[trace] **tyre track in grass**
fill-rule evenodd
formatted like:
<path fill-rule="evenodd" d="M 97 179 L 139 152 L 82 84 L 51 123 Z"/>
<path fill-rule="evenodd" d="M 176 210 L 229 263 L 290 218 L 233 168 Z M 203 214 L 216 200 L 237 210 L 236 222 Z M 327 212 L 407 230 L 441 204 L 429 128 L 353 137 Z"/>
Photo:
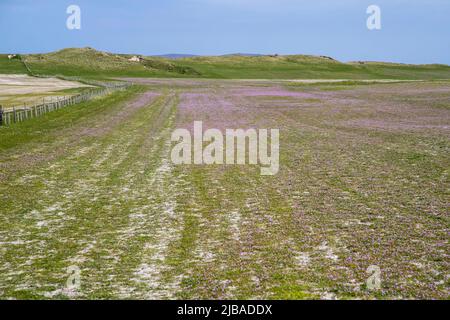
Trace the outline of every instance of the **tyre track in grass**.
<path fill-rule="evenodd" d="M 100 139 L 90 140 L 78 148 L 83 152 L 76 152 L 63 157 L 47 169 L 42 169 L 31 175 L 36 182 L 31 184 L 26 178 L 23 182 L 33 186 L 37 194 L 28 195 L 27 200 L 16 199 L 18 203 L 28 204 L 29 209 L 11 206 L 11 212 L 16 211 L 21 217 L 14 216 L 15 221 L 11 221 L 10 216 L 5 215 L 1 216 L 8 221 L 8 232 L 2 232 L 2 259 L 5 272 L 1 283 L 10 295 L 33 295 L 41 292 L 50 297 L 61 293 L 61 285 L 67 277 L 65 273 L 66 260 L 73 263 L 79 260 L 87 260 L 83 257 L 76 258 L 75 252 L 79 252 L 78 256 L 85 256 L 95 248 L 95 232 L 90 227 L 95 223 L 96 215 L 101 215 L 105 212 L 97 211 L 98 207 L 114 201 L 114 196 L 122 191 L 119 178 L 133 162 L 132 156 L 143 142 L 155 136 L 149 137 L 149 133 L 154 133 L 154 124 L 150 120 L 162 110 L 166 97 L 150 106 L 153 95 L 144 98 L 140 98 L 142 107 L 136 112 L 123 119 L 122 123 Z M 56 286 L 54 290 L 44 290 Z"/>
<path fill-rule="evenodd" d="M 179 169 L 186 178 L 191 188 L 189 193 L 179 195 L 178 203 L 183 209 L 185 223 L 181 239 L 173 244 L 170 262 L 178 273 L 184 272 L 178 297 L 190 299 L 201 298 L 227 299 L 242 298 L 278 298 L 282 297 L 301 298 L 315 295 L 306 292 L 309 283 L 300 281 L 302 276 L 295 267 L 295 259 L 292 249 L 293 235 L 297 230 L 289 226 L 292 213 L 289 204 L 273 186 L 274 177 L 261 177 L 258 166 L 192 166 Z M 190 120 L 204 120 L 204 127 L 231 128 L 244 128 L 255 126 L 247 121 L 252 121 L 241 107 L 241 100 L 233 99 L 227 90 L 213 86 L 209 92 L 197 92 L 185 94 L 181 104 L 178 127 L 191 127 Z"/>
<path fill-rule="evenodd" d="M 124 134 L 129 141 L 134 141 L 133 146 L 127 150 L 127 155 L 121 165 L 113 170 L 107 171 L 109 181 L 113 182 L 113 186 L 105 199 L 98 201 L 103 204 L 102 209 L 96 209 L 96 213 L 104 211 L 113 217 L 113 222 L 104 221 L 105 230 L 98 230 L 98 236 L 95 241 L 98 245 L 90 252 L 91 257 L 87 257 L 86 269 L 90 270 L 88 277 L 84 280 L 86 284 L 82 296 L 99 297 L 107 296 L 128 298 L 127 293 L 133 291 L 129 287 L 123 289 L 122 281 L 128 283 L 132 275 L 127 273 L 139 255 L 142 250 L 140 246 L 142 241 L 153 233 L 152 228 L 147 228 L 146 223 L 149 219 L 153 219 L 158 214 L 153 210 L 154 204 L 151 198 L 156 188 L 149 189 L 148 180 L 143 177 L 154 175 L 161 160 L 161 143 L 166 141 L 159 131 L 169 124 L 170 116 L 175 105 L 173 93 L 155 106 L 150 118 L 138 120 L 145 124 L 145 128 L 139 128 L 138 132 L 128 130 Z M 119 293 L 114 292 L 116 287 L 122 287 Z M 112 285 L 110 281 L 115 281 Z"/>
<path fill-rule="evenodd" d="M 343 101 L 337 92 L 327 92 L 326 102 L 314 101 L 309 107 L 302 93 L 283 99 L 283 89 L 277 88 L 276 99 L 265 97 L 265 88 L 251 83 L 236 96 L 235 89 L 247 85 L 204 81 L 198 86 L 187 83 L 163 82 L 158 88 L 164 92 L 157 100 L 143 99 L 148 102 L 110 128 L 107 124 L 108 112 L 103 115 L 104 123 L 94 132 L 87 129 L 83 139 L 63 137 L 54 144 L 61 147 L 57 157 L 49 157 L 46 169 L 19 170 L 0 190 L 13 190 L 1 212 L 0 247 L 0 297 L 138 298 L 143 299 L 179 298 L 206 298 L 210 299 L 257 298 L 295 299 L 310 298 L 389 298 L 408 297 L 443 298 L 448 292 L 446 250 L 448 246 L 444 195 L 447 170 L 442 169 L 447 162 L 444 151 L 448 144 L 432 131 L 424 138 L 420 131 L 406 134 L 356 129 L 348 125 L 348 117 L 354 115 L 371 117 L 370 109 L 389 106 L 389 99 L 381 98 L 375 104 L 365 98 L 364 110 L 349 101 L 358 98 L 350 89 Z M 273 177 L 261 177 L 258 166 L 172 166 L 170 162 L 170 133 L 173 128 L 191 128 L 193 120 L 204 120 L 204 128 L 280 128 L 281 134 L 280 173 Z M 383 291 L 374 293 L 364 289 L 368 264 L 379 264 L 383 271 Z M 68 292 L 62 290 L 68 276 L 65 269 L 73 264 L 81 269 L 81 290 Z M 433 153 L 417 158 L 417 145 Z M 64 148 L 60 145 L 70 140 L 72 146 Z M 372 93 L 383 88 L 365 87 Z M 1 159 L 14 160 L 14 153 Z"/>

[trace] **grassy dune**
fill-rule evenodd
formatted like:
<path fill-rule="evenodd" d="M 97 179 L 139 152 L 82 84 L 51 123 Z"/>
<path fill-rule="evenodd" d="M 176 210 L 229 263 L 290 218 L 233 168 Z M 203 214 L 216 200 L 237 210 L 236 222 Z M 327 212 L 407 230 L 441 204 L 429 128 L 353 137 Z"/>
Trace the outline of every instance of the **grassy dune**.
<path fill-rule="evenodd" d="M 423 66 L 378 63 L 344 63 L 324 57 L 304 56 L 278 56 L 274 57 L 266 56 L 247 57 L 243 56 L 227 56 L 225 57 L 199 57 L 179 59 L 177 63 L 187 65 L 198 71 L 202 76 L 210 78 L 262 79 L 384 79 L 388 78 L 393 79 L 446 79 L 450 78 L 450 67 L 442 65 L 421 65 Z"/>
<path fill-rule="evenodd" d="M 19 58 L 9 59 L 7 54 L 0 54 L 0 74 L 27 74 L 28 72 L 25 66 L 21 61 Z"/>
<path fill-rule="evenodd" d="M 41 104 L 43 100 L 50 101 L 57 98 L 72 96 L 83 92 L 83 91 L 92 89 L 92 87 L 79 82 L 73 82 L 55 78 L 45 78 L 33 77 L 21 74 L 0 74 L 0 104 L 5 109 L 26 105 L 29 106 Z"/>
<path fill-rule="evenodd" d="M 325 57 L 296 55 L 286 56 L 254 56 L 250 57 L 234 55 L 211 57 L 192 57 L 173 60 L 159 57 L 144 57 L 138 62 L 128 61 L 133 55 L 116 54 L 98 51 L 88 48 L 80 49 L 65 49 L 60 51 L 44 54 L 25 55 L 24 60 L 34 74 L 94 77 L 158 77 L 240 79 L 423 79 L 450 79 L 450 66 L 444 65 L 414 65 L 368 62 L 344 63 Z M 12 65 L 7 67 L 12 72 L 24 72 L 22 65 Z"/>

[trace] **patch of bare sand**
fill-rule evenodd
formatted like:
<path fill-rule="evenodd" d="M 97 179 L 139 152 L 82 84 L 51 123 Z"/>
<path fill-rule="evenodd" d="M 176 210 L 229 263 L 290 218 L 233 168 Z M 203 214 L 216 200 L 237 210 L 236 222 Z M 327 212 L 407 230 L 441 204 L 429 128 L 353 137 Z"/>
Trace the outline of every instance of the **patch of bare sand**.
<path fill-rule="evenodd" d="M 46 97 L 46 99 L 63 96 L 65 93 L 57 91 L 78 88 L 93 87 L 89 85 L 74 81 L 69 81 L 56 78 L 39 78 L 26 75 L 0 75 L 0 104 L 3 104 L 5 108 L 13 105 L 34 104 L 42 102 L 42 97 Z M 69 95 L 67 92 L 65 95 Z"/>

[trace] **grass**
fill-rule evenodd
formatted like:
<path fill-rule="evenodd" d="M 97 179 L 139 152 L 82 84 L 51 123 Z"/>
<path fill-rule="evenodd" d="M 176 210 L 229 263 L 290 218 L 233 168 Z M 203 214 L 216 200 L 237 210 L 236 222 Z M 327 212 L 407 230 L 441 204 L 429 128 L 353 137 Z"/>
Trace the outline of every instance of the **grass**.
<path fill-rule="evenodd" d="M 24 58 L 27 64 L 35 74 L 50 75 L 79 76 L 87 78 L 102 78 L 126 76 L 131 77 L 168 76 L 180 76 L 196 75 L 196 72 L 188 67 L 184 68 L 174 64 L 165 59 L 157 58 L 145 58 L 140 62 L 133 62 L 128 60 L 133 55 L 128 55 L 116 54 L 98 51 L 90 48 L 84 48 L 82 49 L 65 49 L 54 53 L 27 55 Z"/>
<path fill-rule="evenodd" d="M 347 90 L 332 90 L 329 84 L 284 87 L 281 82 L 195 81 L 151 80 L 122 92 L 50 113 L 43 117 L 0 129 L 0 244 L 0 298 L 149 299 L 312 299 L 336 297 L 343 299 L 392 299 L 405 298 L 448 299 L 446 250 L 448 245 L 448 129 L 449 109 L 441 107 L 450 99 L 448 82 L 395 83 L 391 84 L 341 84 Z M 203 120 L 205 128 L 280 128 L 280 173 L 276 176 L 261 176 L 259 166 L 174 166 L 170 160 L 170 135 L 175 128 L 188 128 L 194 120 Z M 381 267 L 382 287 L 380 291 L 368 291 L 366 270 L 371 264 Z M 68 266 L 78 266 L 81 271 L 81 289 L 66 291 Z"/>
<path fill-rule="evenodd" d="M 0 74 L 28 74 L 28 72 L 26 68 L 22 62 L 19 57 L 14 57 L 16 58 L 10 59 L 8 58 L 8 54 L 0 54 Z"/>
<path fill-rule="evenodd" d="M 177 62 L 183 65 L 189 66 L 198 71 L 203 77 L 212 78 L 243 79 L 431 79 L 435 78 L 440 79 L 446 79 L 450 78 L 450 67 L 443 65 L 435 65 L 421 66 L 390 64 L 363 64 L 365 65 L 343 63 L 325 58 L 305 56 L 279 56 L 275 57 L 263 56 L 252 57 L 232 56 L 225 57 L 199 57 L 179 59 Z"/>
<path fill-rule="evenodd" d="M 344 63 L 325 57 L 296 55 L 284 56 L 254 56 L 250 57 L 235 55 L 212 57 L 192 57 L 172 60 L 159 57 L 142 56 L 140 62 L 132 62 L 128 60 L 134 55 L 117 54 L 98 51 L 91 48 L 75 49 L 71 48 L 50 53 L 25 55 L 22 57 L 34 74 L 50 75 L 79 76 L 91 78 L 128 77 L 162 77 L 236 79 L 372 79 L 422 80 L 439 79 L 450 79 L 450 66 L 444 65 L 412 65 L 388 63 L 361 62 L 357 63 Z M 3 68 L 15 73 L 25 72 L 21 64 Z M 3 62 L 0 67 L 7 65 Z"/>
<path fill-rule="evenodd" d="M 9 149 L 22 146 L 32 142 L 37 143 L 41 143 L 46 141 L 52 137 L 56 137 L 64 129 L 77 125 L 95 115 L 98 116 L 110 112 L 110 108 L 115 108 L 119 102 L 123 102 L 128 100 L 142 90 L 142 87 L 136 86 L 131 89 L 126 91 L 119 91 L 101 99 L 95 99 L 91 101 L 82 103 L 55 111 L 36 118 L 8 126 L 0 127 L 0 133 L 2 138 L 0 141 L 0 151 L 5 151 Z M 74 93 L 79 92 L 75 89 L 66 89 L 67 93 Z"/>
<path fill-rule="evenodd" d="M 92 88 L 86 87 L 82 87 L 78 88 L 72 88 L 60 90 L 42 92 L 38 93 L 17 94 L 11 95 L 10 94 L 0 97 L 0 103 L 4 108 L 5 110 L 13 107 L 14 106 L 21 106 L 26 105 L 28 106 L 33 105 L 37 105 L 42 103 L 44 98 L 47 101 L 60 97 L 67 97 L 75 95 L 80 94 L 87 91 L 92 90 Z"/>

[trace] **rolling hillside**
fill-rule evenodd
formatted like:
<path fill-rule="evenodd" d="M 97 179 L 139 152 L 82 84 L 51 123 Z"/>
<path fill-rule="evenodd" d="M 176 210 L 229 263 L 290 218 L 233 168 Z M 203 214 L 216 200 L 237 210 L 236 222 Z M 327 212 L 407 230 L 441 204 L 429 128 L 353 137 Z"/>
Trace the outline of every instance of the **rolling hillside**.
<path fill-rule="evenodd" d="M 206 77 L 214 78 L 281 79 L 387 79 L 450 79 L 450 67 L 445 65 L 414 65 L 383 63 L 369 63 L 365 62 L 353 63 L 343 63 L 327 57 L 297 55 L 285 56 L 236 56 L 208 57 L 200 57 L 180 59 L 176 62 L 191 67 Z"/>
<path fill-rule="evenodd" d="M 173 59 L 151 56 L 141 56 L 129 54 L 117 54 L 99 51 L 91 48 L 70 48 L 51 53 L 23 55 L 22 58 L 34 74 L 94 77 L 172 77 L 238 79 L 403 79 L 429 80 L 434 79 L 450 79 L 450 66 L 444 65 L 414 65 L 374 62 L 361 62 L 343 63 L 329 57 L 319 56 L 292 55 L 286 56 L 273 55 L 249 56 L 245 55 L 207 56 L 201 56 Z M 21 61 L 6 61 L 6 56 L 0 56 L 0 73 L 27 73 Z M 130 61 L 134 56 L 136 61 Z"/>
<path fill-rule="evenodd" d="M 430 82 L 356 85 L 283 87 L 278 81 L 171 79 L 141 79 L 126 90 L 50 112 L 43 116 L 0 128 L 0 299 L 128 299 L 195 299 L 330 299 L 349 300 L 448 299 L 448 185 L 450 108 L 450 82 Z M 275 176 L 261 176 L 261 166 L 248 164 L 179 165 L 173 164 L 171 136 L 176 128 L 192 129 L 193 120 L 203 121 L 204 128 L 217 128 L 221 132 L 227 128 L 280 128 L 279 171 Z M 380 289 L 371 289 L 367 271 L 377 266 L 382 271 Z M 70 286 L 71 270 L 79 270 L 79 287 Z M 269 144 L 273 157 L 273 135 Z"/>
<path fill-rule="evenodd" d="M 10 59 L 8 58 L 8 54 L 0 54 L 0 74 L 26 74 L 28 73 L 25 66 L 21 61 L 19 56 L 14 57 L 16 58 Z"/>
<path fill-rule="evenodd" d="M 189 74 L 196 75 L 196 72 L 187 68 L 182 68 L 172 63 L 168 59 L 156 58 L 141 58 L 139 62 L 129 60 L 135 55 L 114 54 L 106 52 L 98 51 L 91 48 L 86 48 L 76 49 L 70 48 L 46 54 L 33 54 L 24 56 L 24 60 L 30 68 L 35 74 L 77 76 L 94 77 L 127 76 L 134 76 L 138 77 L 155 76 L 165 76 Z"/>

